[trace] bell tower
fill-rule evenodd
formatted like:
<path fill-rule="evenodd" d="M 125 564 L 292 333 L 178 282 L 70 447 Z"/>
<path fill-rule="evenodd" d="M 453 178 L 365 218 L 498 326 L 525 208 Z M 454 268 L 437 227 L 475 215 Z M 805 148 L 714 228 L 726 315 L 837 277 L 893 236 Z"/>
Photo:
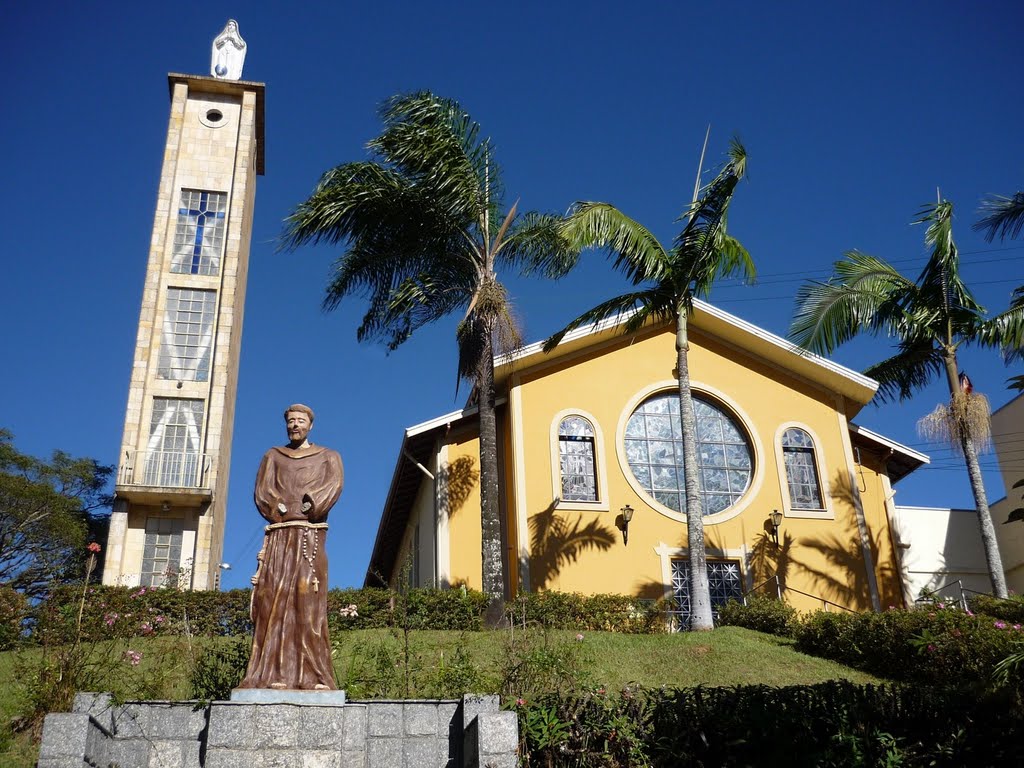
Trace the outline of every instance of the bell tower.
<path fill-rule="evenodd" d="M 172 586 L 185 589 L 214 589 L 218 587 L 224 535 L 232 434 L 256 178 L 264 173 L 264 84 L 240 80 L 246 46 L 233 20 L 213 42 L 210 76 L 168 74 L 171 105 L 128 397 L 103 578 L 105 584 Z"/>

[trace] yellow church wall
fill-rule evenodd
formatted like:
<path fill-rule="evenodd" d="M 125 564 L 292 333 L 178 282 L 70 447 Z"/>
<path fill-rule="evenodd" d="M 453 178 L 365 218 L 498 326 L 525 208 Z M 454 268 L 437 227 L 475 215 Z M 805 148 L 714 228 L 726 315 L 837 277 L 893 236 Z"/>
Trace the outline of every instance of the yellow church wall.
<path fill-rule="evenodd" d="M 447 492 L 447 508 L 450 560 L 450 580 L 452 585 L 463 584 L 478 591 L 482 586 L 482 576 L 479 465 L 479 441 L 475 433 L 465 433 L 449 436 L 447 443 L 447 462 L 442 466 Z"/>
<path fill-rule="evenodd" d="M 626 421 L 642 400 L 656 392 L 674 388 L 674 334 L 663 329 L 595 345 L 578 354 L 518 371 L 512 404 L 512 428 L 520 442 L 516 467 L 518 493 L 509 495 L 512 516 L 525 523 L 518 542 L 530 552 L 529 588 L 593 593 L 617 592 L 655 598 L 664 595 L 671 557 L 686 554 L 686 525 L 634 486 L 621 446 Z M 694 390 L 721 404 L 747 432 L 753 453 L 754 471 L 748 491 L 734 506 L 704 521 L 708 555 L 740 560 L 747 588 L 779 571 L 788 586 L 861 610 L 872 607 L 864 566 L 849 542 L 860 540 L 855 505 L 850 489 L 849 448 L 846 421 L 847 403 L 829 392 L 745 352 L 693 331 L 688 363 Z M 569 413 L 578 413 L 594 423 L 598 466 L 599 502 L 558 502 L 557 423 Z M 801 426 L 814 437 L 827 509 L 814 518 L 786 507 L 779 438 L 786 426 Z M 625 503 L 635 508 L 627 546 L 614 521 Z M 766 521 L 773 508 L 785 511 L 778 547 L 772 542 Z M 885 521 L 872 513 L 872 530 Z M 788 595 L 798 608 L 804 598 Z"/>

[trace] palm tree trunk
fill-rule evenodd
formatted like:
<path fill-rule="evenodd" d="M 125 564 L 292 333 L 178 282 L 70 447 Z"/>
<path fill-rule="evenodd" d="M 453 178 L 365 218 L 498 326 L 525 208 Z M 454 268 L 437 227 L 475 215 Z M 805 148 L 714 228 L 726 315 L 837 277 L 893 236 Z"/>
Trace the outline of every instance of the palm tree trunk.
<path fill-rule="evenodd" d="M 495 405 L 492 333 L 488 326 L 483 344 L 484 349 L 480 365 L 477 385 L 479 409 L 481 522 L 482 590 L 490 597 L 485 619 L 488 626 L 495 627 L 501 623 L 504 613 L 504 583 L 502 566 L 498 455 Z"/>
<path fill-rule="evenodd" d="M 1006 600 L 1008 593 L 1001 557 L 984 486 L 977 453 L 969 423 L 965 419 L 959 426 L 958 434 L 976 506 L 981 536 L 994 596 Z M 951 400 L 951 409 L 955 398 L 963 396 L 960 389 L 955 351 L 945 355 L 945 364 Z"/>
<path fill-rule="evenodd" d="M 696 443 L 696 424 L 688 366 L 687 309 L 681 305 L 677 310 L 677 331 L 676 344 L 680 414 L 683 446 L 689 569 L 690 630 L 702 631 L 714 629 L 706 561 L 702 504 Z"/>

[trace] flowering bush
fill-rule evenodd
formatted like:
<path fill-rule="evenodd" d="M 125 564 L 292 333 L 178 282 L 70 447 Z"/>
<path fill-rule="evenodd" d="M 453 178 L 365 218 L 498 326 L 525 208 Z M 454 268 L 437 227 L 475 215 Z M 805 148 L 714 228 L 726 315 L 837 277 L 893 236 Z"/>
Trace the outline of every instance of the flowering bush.
<path fill-rule="evenodd" d="M 891 610 L 881 613 L 845 614 L 818 612 L 807 618 L 796 631 L 796 649 L 829 658 L 890 679 L 944 686 L 981 688 L 989 683 L 995 665 L 1009 654 L 1015 640 L 1024 640 L 1024 632 L 1016 625 L 986 616 L 977 616 L 948 608 L 944 610 Z"/>

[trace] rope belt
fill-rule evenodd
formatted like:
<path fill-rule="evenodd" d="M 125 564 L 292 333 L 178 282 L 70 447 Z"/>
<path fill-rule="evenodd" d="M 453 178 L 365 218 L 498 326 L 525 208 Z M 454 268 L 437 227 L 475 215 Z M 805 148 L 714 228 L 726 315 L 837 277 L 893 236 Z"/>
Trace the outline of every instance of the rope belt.
<path fill-rule="evenodd" d="M 250 616 L 252 616 L 252 609 L 255 596 L 255 587 L 259 582 L 259 578 L 263 567 L 267 541 L 271 531 L 286 528 L 303 528 L 302 547 L 302 557 L 308 564 L 313 575 L 312 584 L 315 592 L 319 592 L 319 581 L 316 575 L 314 566 L 318 551 L 319 541 L 315 534 L 317 530 L 328 530 L 327 522 L 314 523 L 303 520 L 294 520 L 265 525 L 265 534 L 263 546 L 257 555 L 258 566 L 255 575 L 250 579 L 254 588 L 251 596 L 250 607 Z M 310 555 L 307 541 L 306 530 L 314 530 L 312 553 Z"/>
<path fill-rule="evenodd" d="M 300 527 L 310 529 L 321 529 L 325 530 L 329 527 L 327 523 L 313 523 L 302 520 L 294 520 L 270 524 L 264 527 L 267 534 L 272 530 L 291 527 Z"/>

